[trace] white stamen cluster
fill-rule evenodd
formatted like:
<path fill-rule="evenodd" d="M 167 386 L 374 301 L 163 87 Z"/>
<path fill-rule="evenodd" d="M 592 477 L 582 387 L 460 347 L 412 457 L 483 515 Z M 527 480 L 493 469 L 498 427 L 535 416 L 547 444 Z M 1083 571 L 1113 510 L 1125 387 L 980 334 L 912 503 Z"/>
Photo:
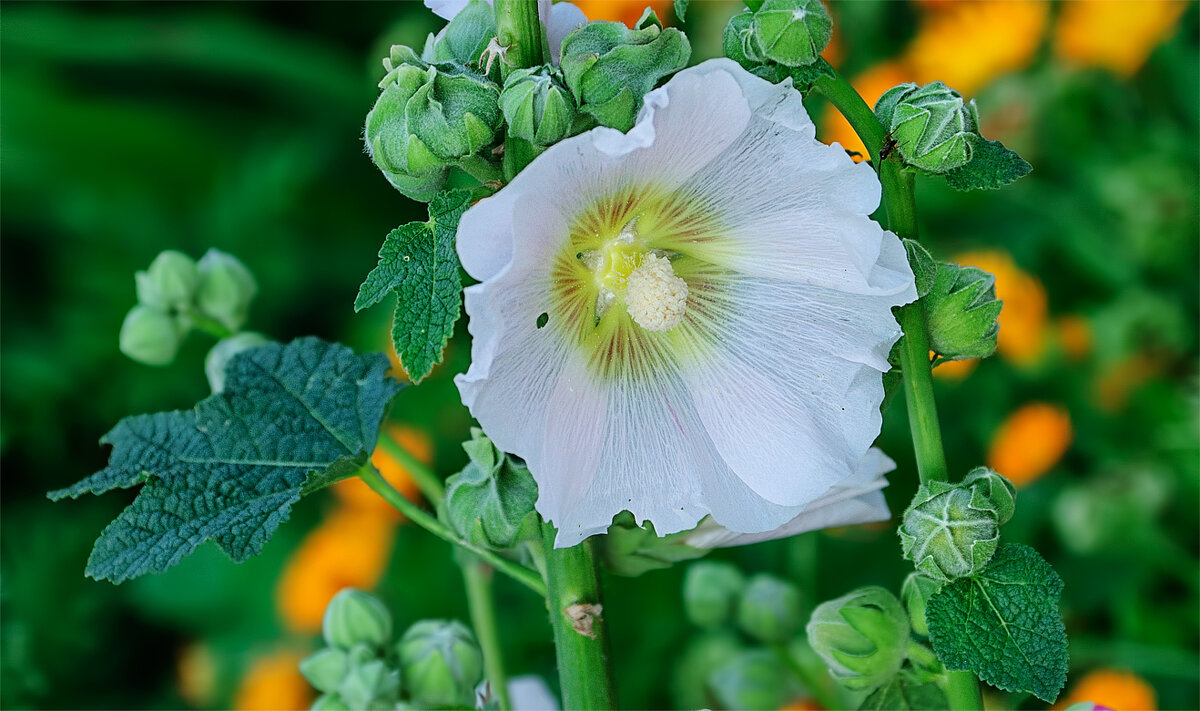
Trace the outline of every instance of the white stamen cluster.
<path fill-rule="evenodd" d="M 628 313 L 639 326 L 651 331 L 666 331 L 676 326 L 683 320 L 688 293 L 687 283 L 675 274 L 669 259 L 650 253 L 629 275 L 626 285 L 625 302 Z"/>

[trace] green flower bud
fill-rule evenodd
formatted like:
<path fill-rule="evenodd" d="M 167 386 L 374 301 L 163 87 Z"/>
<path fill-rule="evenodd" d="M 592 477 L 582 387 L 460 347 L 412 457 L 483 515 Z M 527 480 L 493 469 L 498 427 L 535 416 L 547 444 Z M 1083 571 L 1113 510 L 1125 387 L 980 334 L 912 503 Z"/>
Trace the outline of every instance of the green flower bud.
<path fill-rule="evenodd" d="M 221 340 L 210 349 L 205 360 L 205 372 L 211 389 L 214 394 L 222 392 L 228 363 L 236 355 L 244 351 L 264 345 L 270 342 L 268 338 L 256 332 L 242 332 Z"/>
<path fill-rule="evenodd" d="M 482 653 L 471 631 L 457 621 L 426 620 L 415 623 L 407 632 L 396 646 L 409 693 L 415 704 L 433 707 L 473 707 L 475 686 L 482 680 Z"/>
<path fill-rule="evenodd" d="M 331 647 L 348 650 L 358 644 L 364 644 L 372 648 L 380 649 L 390 641 L 392 634 L 392 618 L 386 607 L 374 596 L 353 588 L 345 588 L 335 595 L 326 608 L 322 628 L 324 639 Z"/>
<path fill-rule="evenodd" d="M 398 190 L 414 199 L 428 201 L 444 184 L 450 165 L 474 154 L 494 141 L 502 122 L 498 103 L 499 91 L 495 84 L 463 67 L 452 63 L 427 64 L 406 47 L 394 46 L 384 65 L 388 73 L 380 84 L 383 91 L 367 118 L 365 134 L 367 150 L 374 162 Z"/>
<path fill-rule="evenodd" d="M 904 555 L 915 564 L 917 570 L 937 580 L 948 581 L 974 574 L 990 560 L 998 545 L 1000 524 L 1012 515 L 1015 490 L 1009 482 L 993 472 L 982 468 L 972 471 L 968 478 L 959 484 L 931 481 L 922 484 L 904 516 L 899 531 Z"/>
<path fill-rule="evenodd" d="M 685 574 L 683 585 L 683 598 L 686 615 L 691 622 L 702 627 L 718 627 L 731 618 L 736 604 L 746 585 L 745 578 L 739 569 L 730 563 L 711 561 L 702 561 L 690 565 Z"/>
<path fill-rule="evenodd" d="M 708 707 L 712 702 L 706 690 L 713 673 L 741 651 L 742 647 L 736 635 L 728 631 L 707 632 L 690 639 L 679 658 L 673 671 L 671 683 L 673 699 L 677 708 L 687 708 L 698 709 Z"/>
<path fill-rule="evenodd" d="M 399 671 L 389 666 L 384 660 L 377 657 L 376 649 L 360 643 L 347 655 L 348 663 L 346 673 L 337 689 L 337 696 L 352 709 L 391 709 L 398 700 L 401 682 Z"/>
<path fill-rule="evenodd" d="M 995 351 L 999 328 L 998 318 L 1003 303 L 995 298 L 994 277 L 981 269 L 940 262 L 937 267 L 933 286 L 924 298 L 926 327 L 929 334 L 930 349 L 946 360 L 988 357 Z"/>
<path fill-rule="evenodd" d="M 898 672 L 906 657 L 909 639 L 909 626 L 906 613 L 895 596 L 881 587 L 869 586 L 854 591 L 843 597 L 823 603 L 815 609 L 807 626 L 808 639 L 814 651 L 824 659 L 833 677 L 845 688 L 856 691 L 869 691 L 888 681 Z"/>
<path fill-rule="evenodd" d="M 832 34 L 832 20 L 820 0 L 766 0 L 753 14 L 750 36 L 751 56 L 769 60 L 790 67 L 810 65 L 817 61 L 829 42 Z"/>
<path fill-rule="evenodd" d="M 195 296 L 196 307 L 204 314 L 215 319 L 232 331 L 238 331 L 245 322 L 249 305 L 257 291 L 257 284 L 252 274 L 236 257 L 211 248 L 198 263 L 199 280 Z"/>
<path fill-rule="evenodd" d="M 567 86 L 574 96 L 581 111 L 594 117 L 600 124 L 626 132 L 633 126 L 644 96 L 663 78 L 685 67 L 690 56 L 690 44 L 683 33 L 673 28 L 663 29 L 652 23 L 640 29 L 630 30 L 620 22 L 588 22 L 570 34 L 563 40 L 561 67 Z"/>
<path fill-rule="evenodd" d="M 744 11 L 731 17 L 724 30 L 723 37 L 723 49 L 725 56 L 733 60 L 749 71 L 754 72 L 758 69 L 763 67 L 763 59 L 751 43 L 751 37 L 754 14 L 748 11 Z M 768 69 L 769 73 L 774 77 L 774 69 Z"/>
<path fill-rule="evenodd" d="M 342 650 L 330 648 L 325 648 L 317 651 L 302 661 L 299 666 L 300 672 L 317 691 L 329 693 L 336 692 L 346 674 L 349 664 L 347 654 Z"/>
<path fill-rule="evenodd" d="M 537 498 L 537 486 L 526 466 L 502 452 L 478 429 L 472 429 L 472 439 L 462 445 L 471 460 L 462 471 L 448 478 L 446 484 L 445 515 L 452 527 L 474 544 L 493 549 L 511 548 L 521 540 L 537 535 L 537 518 L 533 508 Z"/>
<path fill-rule="evenodd" d="M 199 281 L 199 272 L 195 261 L 183 253 L 172 250 L 165 250 L 157 256 L 146 271 L 140 271 L 135 274 L 135 281 L 138 300 L 140 304 L 164 311 L 191 306 Z"/>
<path fill-rule="evenodd" d="M 716 670 L 709 681 L 709 687 L 718 708 L 733 709 L 779 709 L 799 691 L 789 672 L 775 653 L 765 649 L 757 649 L 739 653 Z"/>
<path fill-rule="evenodd" d="M 766 574 L 757 574 L 751 578 L 741 596 L 737 611 L 737 620 L 740 627 L 747 633 L 763 642 L 783 642 L 792 638 L 802 625 L 800 593 L 796 587 L 788 582 Z"/>
<path fill-rule="evenodd" d="M 507 79 L 500 97 L 500 104 L 510 134 L 539 146 L 548 146 L 571 135 L 571 130 L 576 118 L 576 108 L 574 99 L 563 83 L 558 73 L 549 67 L 544 67 L 515 70 Z"/>
<path fill-rule="evenodd" d="M 431 35 L 422 56 L 423 60 L 430 63 L 448 62 L 468 66 L 476 66 L 492 38 L 496 36 L 495 12 L 491 4 L 483 0 L 470 0 L 463 9 L 457 13 L 437 36 Z"/>
<path fill-rule="evenodd" d="M 905 605 L 913 631 L 922 636 L 929 636 L 925 613 L 926 603 L 931 596 L 940 589 L 942 583 L 934 579 L 919 573 L 911 573 L 904 582 L 901 589 L 901 597 Z"/>
<path fill-rule="evenodd" d="M 615 516 L 606 536 L 601 539 L 604 565 L 611 571 L 619 575 L 632 577 L 641 575 L 647 571 L 667 568 L 678 562 L 698 558 L 706 554 L 707 550 L 692 547 L 686 543 L 686 533 L 677 533 L 662 537 L 658 536 L 652 523 L 648 521 L 640 527 L 630 512 L 624 511 Z"/>
<path fill-rule="evenodd" d="M 875 108 L 876 115 L 888 130 L 897 150 L 908 164 L 935 173 L 944 173 L 964 165 L 971 159 L 975 143 L 979 140 L 978 117 L 974 101 L 964 102 L 962 95 L 941 82 L 935 82 L 919 87 L 910 83 L 892 88 L 881 97 Z"/>
<path fill-rule="evenodd" d="M 139 303 L 128 312 L 121 327 L 119 338 L 119 349 L 128 357 L 138 362 L 149 365 L 166 365 L 173 361 L 183 337 L 179 323 L 165 312 Z"/>
<path fill-rule="evenodd" d="M 351 708 L 336 694 L 323 694 L 313 701 L 309 711 L 351 711 Z"/>

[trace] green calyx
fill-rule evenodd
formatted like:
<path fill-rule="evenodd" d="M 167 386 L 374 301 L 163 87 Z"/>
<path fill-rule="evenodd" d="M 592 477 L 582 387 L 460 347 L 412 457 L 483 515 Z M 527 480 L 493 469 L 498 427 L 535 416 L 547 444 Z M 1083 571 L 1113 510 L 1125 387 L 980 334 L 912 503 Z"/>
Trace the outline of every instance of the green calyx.
<path fill-rule="evenodd" d="M 700 561 L 689 566 L 685 575 L 683 585 L 683 598 L 686 615 L 691 622 L 702 627 L 715 628 L 725 624 L 733 615 L 746 584 L 744 576 L 738 568 L 730 563 L 713 561 Z"/>
<path fill-rule="evenodd" d="M 904 556 L 913 562 L 919 572 L 939 581 L 949 581 L 975 574 L 986 565 L 996 551 L 999 541 L 999 526 L 1011 518 L 1015 505 L 1015 488 L 1008 480 L 991 470 L 983 467 L 973 470 L 961 483 L 953 484 L 936 481 L 924 481 L 905 514 L 899 530 Z"/>
<path fill-rule="evenodd" d="M 538 146 L 548 146 L 570 136 L 577 117 L 575 100 L 558 72 L 548 65 L 540 67 L 516 70 L 511 73 L 505 82 L 499 101 L 510 134 Z"/>
<path fill-rule="evenodd" d="M 215 320 L 231 331 L 236 332 L 245 324 L 250 304 L 257 292 L 257 283 L 250 271 L 242 262 L 232 255 L 215 249 L 209 249 L 197 263 L 198 281 L 195 292 L 195 305 L 202 314 Z"/>
<path fill-rule="evenodd" d="M 349 651 L 358 645 L 363 645 L 376 650 L 382 649 L 392 638 L 392 617 L 381 601 L 369 594 L 353 588 L 345 588 L 335 595 L 325 609 L 321 631 L 326 642 L 332 648 Z"/>
<path fill-rule="evenodd" d="M 448 478 L 446 484 L 445 515 L 450 525 L 473 544 L 493 549 L 508 549 L 523 540 L 536 538 L 540 535 L 534 505 L 537 498 L 537 486 L 525 465 L 502 452 L 478 429 L 472 429 L 472 439 L 462 445 L 471 460 L 462 471 Z"/>
<path fill-rule="evenodd" d="M 908 83 L 893 87 L 880 98 L 875 107 L 875 113 L 895 143 L 895 149 L 908 165 L 933 173 L 946 173 L 967 164 L 971 159 L 976 145 L 980 141 L 977 110 L 974 101 L 965 102 L 961 94 L 938 80 L 924 86 Z"/>
<path fill-rule="evenodd" d="M 454 16 L 440 33 L 428 36 L 420 58 L 427 63 L 451 63 L 477 68 L 489 76 L 498 75 L 497 66 L 487 67 L 486 62 L 480 65 L 490 41 L 496 36 L 495 10 L 486 0 L 470 0 L 463 9 Z"/>
<path fill-rule="evenodd" d="M 829 42 L 832 34 L 832 20 L 820 0 L 767 0 L 753 12 L 748 39 L 749 55 L 755 59 L 772 61 L 787 67 L 807 66 L 817 61 Z"/>
<path fill-rule="evenodd" d="M 925 306 L 924 312 L 930 347 L 941 359 L 950 360 L 987 357 L 995 352 L 999 328 L 998 319 L 1003 303 L 995 297 L 994 276 L 978 268 L 947 263 L 938 263 L 933 283 L 928 293 L 922 296 Z"/>
<path fill-rule="evenodd" d="M 802 625 L 800 592 L 793 584 L 767 574 L 756 574 L 749 580 L 739 599 L 737 607 L 737 622 L 741 629 L 758 640 L 769 643 L 781 643 L 790 640 Z"/>
<path fill-rule="evenodd" d="M 911 573 L 905 580 L 901 589 L 901 597 L 907 610 L 913 631 L 922 636 L 929 636 L 925 612 L 926 602 L 942 586 L 942 582 L 918 573 Z"/>
<path fill-rule="evenodd" d="M 615 516 L 602 543 L 603 561 L 607 569 L 619 575 L 633 577 L 652 570 L 667 568 L 678 562 L 697 558 L 705 555 L 708 551 L 687 545 L 684 532 L 659 537 L 648 520 L 644 526 L 639 526 L 632 514 L 626 510 Z"/>
<path fill-rule="evenodd" d="M 122 353 L 133 360 L 147 365 L 160 366 L 172 362 L 187 331 L 187 327 L 181 321 L 165 311 L 142 304 L 133 307 L 126 315 L 119 334 L 119 347 Z"/>
<path fill-rule="evenodd" d="M 567 85 L 581 110 L 600 124 L 626 132 L 632 127 L 641 108 L 644 95 L 653 89 L 659 81 L 685 67 L 690 57 L 691 48 L 686 35 L 674 28 L 663 28 L 645 17 L 637 29 L 630 29 L 618 22 L 590 22 L 571 33 L 563 40 L 561 68 Z"/>
<path fill-rule="evenodd" d="M 858 589 L 840 598 L 823 603 L 815 609 L 806 628 L 810 645 L 826 662 L 834 679 L 845 688 L 856 691 L 870 691 L 885 683 L 896 674 L 907 657 L 910 632 L 908 618 L 902 606 L 892 593 L 881 587 L 870 586 Z"/>
<path fill-rule="evenodd" d="M 790 78 L 794 87 L 801 92 L 807 92 L 815 81 L 822 76 L 834 76 L 833 68 L 817 53 L 813 60 L 805 64 L 789 65 L 774 60 L 764 53 L 754 35 L 756 18 L 755 13 L 747 11 L 732 17 L 726 25 L 723 36 L 723 50 L 725 55 L 753 74 L 773 83 L 777 83 Z"/>
<path fill-rule="evenodd" d="M 423 620 L 411 626 L 398 643 L 396 648 L 404 678 L 405 687 L 414 705 L 423 708 L 473 708 L 475 688 L 483 678 L 483 655 L 471 631 L 458 621 L 434 620 Z"/>
<path fill-rule="evenodd" d="M 462 65 L 449 62 L 430 64 L 417 57 L 410 48 L 396 45 L 383 63 L 388 75 L 379 84 L 383 91 L 367 117 L 365 134 L 367 150 L 372 159 L 393 185 L 410 198 L 427 201 L 444 185 L 450 167 L 474 154 L 494 142 L 503 121 L 499 107 L 499 87 Z"/>

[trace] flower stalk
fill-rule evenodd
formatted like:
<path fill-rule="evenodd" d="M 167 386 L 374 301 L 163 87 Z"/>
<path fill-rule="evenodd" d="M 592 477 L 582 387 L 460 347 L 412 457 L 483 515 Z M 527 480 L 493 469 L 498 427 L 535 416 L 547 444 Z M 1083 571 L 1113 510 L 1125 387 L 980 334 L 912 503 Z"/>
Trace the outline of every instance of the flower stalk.
<path fill-rule="evenodd" d="M 511 711 L 512 705 L 508 688 L 508 680 L 503 661 L 502 650 L 496 622 L 495 604 L 492 592 L 492 567 L 472 554 L 465 554 L 458 557 L 464 580 L 472 624 L 483 654 L 485 676 L 498 702 L 500 711 Z"/>
<path fill-rule="evenodd" d="M 924 324 L 924 305 L 917 301 L 899 309 L 899 322 L 905 334 L 905 344 L 901 351 L 901 366 L 911 433 L 921 481 L 947 481 L 948 473 L 932 385 L 932 364 L 928 354 L 928 338 Z M 845 117 L 866 146 L 880 179 L 889 228 L 901 238 L 918 239 L 912 175 L 904 172 L 897 156 L 881 156 L 887 137 L 886 131 L 871 109 L 849 82 L 839 74 L 820 78 L 814 85 Z M 955 711 L 981 711 L 983 707 L 978 680 L 971 671 L 947 671 L 947 690 L 950 708 Z"/>
<path fill-rule="evenodd" d="M 495 0 L 497 40 L 504 53 L 500 63 L 501 77 L 506 79 L 511 72 L 517 69 L 540 66 L 548 61 L 549 47 L 546 31 L 539 17 L 537 0 Z M 505 137 L 503 164 L 505 181 L 510 180 L 535 158 L 540 150 L 528 141 L 510 135 Z"/>

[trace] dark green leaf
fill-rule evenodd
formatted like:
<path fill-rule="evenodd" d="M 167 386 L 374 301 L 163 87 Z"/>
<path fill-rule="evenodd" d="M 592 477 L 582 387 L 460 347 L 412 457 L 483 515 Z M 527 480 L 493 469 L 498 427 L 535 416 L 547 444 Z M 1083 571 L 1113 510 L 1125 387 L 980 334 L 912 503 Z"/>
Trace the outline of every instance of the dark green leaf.
<path fill-rule="evenodd" d="M 680 21 L 686 20 L 685 19 L 686 12 L 688 8 L 689 0 L 674 0 L 673 5 L 675 14 Z"/>
<path fill-rule="evenodd" d="M 901 673 L 869 695 L 859 706 L 859 711 L 931 711 L 949 708 L 948 700 L 939 686 L 933 682 L 916 682 L 909 680 Z"/>
<path fill-rule="evenodd" d="M 363 282 L 355 302 L 355 310 L 359 311 L 378 303 L 390 292 L 398 297 L 392 332 L 394 345 L 404 367 L 414 382 L 419 382 L 441 361 L 444 348 L 461 313 L 461 290 L 460 265 L 455 249 L 455 236 L 459 219 L 469 205 L 470 193 L 464 190 L 439 192 L 429 204 L 430 221 L 421 223 L 411 223 L 395 229 L 388 235 L 379 253 L 379 262 Z"/>
<path fill-rule="evenodd" d="M 237 562 L 257 554 L 300 496 L 353 473 L 369 459 L 386 406 L 401 386 L 386 376 L 389 361 L 380 354 L 359 356 L 343 346 L 305 337 L 286 345 L 270 344 L 239 353 L 228 364 L 224 391 L 199 402 L 194 409 L 125 418 L 100 441 L 114 446 L 107 468 L 71 486 L 48 494 L 54 500 L 144 484 L 136 498 L 101 534 L 88 561 L 86 574 L 118 583 L 145 573 L 165 571 L 209 538 Z"/>
<path fill-rule="evenodd" d="M 944 174 L 948 184 L 954 189 L 962 191 L 996 189 L 1008 184 L 1028 174 L 1032 169 L 1031 165 L 1014 152 L 1006 148 L 998 141 L 991 141 L 980 138 L 973 146 L 972 158 L 968 163 Z"/>
<path fill-rule="evenodd" d="M 1063 587 L 1062 579 L 1035 550 L 1023 545 L 1009 544 L 1001 547 L 979 575 L 949 583 L 927 600 L 926 616 L 934 651 L 948 670 L 971 670 L 985 681 L 1001 690 L 1030 692 L 1047 702 L 1053 702 L 1066 681 L 1068 664 L 1067 639 L 1058 604 Z"/>
<path fill-rule="evenodd" d="M 923 297 L 930 292 L 934 285 L 938 267 L 937 263 L 925 247 L 915 240 L 904 238 L 902 242 L 905 248 L 908 261 L 914 273 L 916 289 L 919 297 Z"/>

